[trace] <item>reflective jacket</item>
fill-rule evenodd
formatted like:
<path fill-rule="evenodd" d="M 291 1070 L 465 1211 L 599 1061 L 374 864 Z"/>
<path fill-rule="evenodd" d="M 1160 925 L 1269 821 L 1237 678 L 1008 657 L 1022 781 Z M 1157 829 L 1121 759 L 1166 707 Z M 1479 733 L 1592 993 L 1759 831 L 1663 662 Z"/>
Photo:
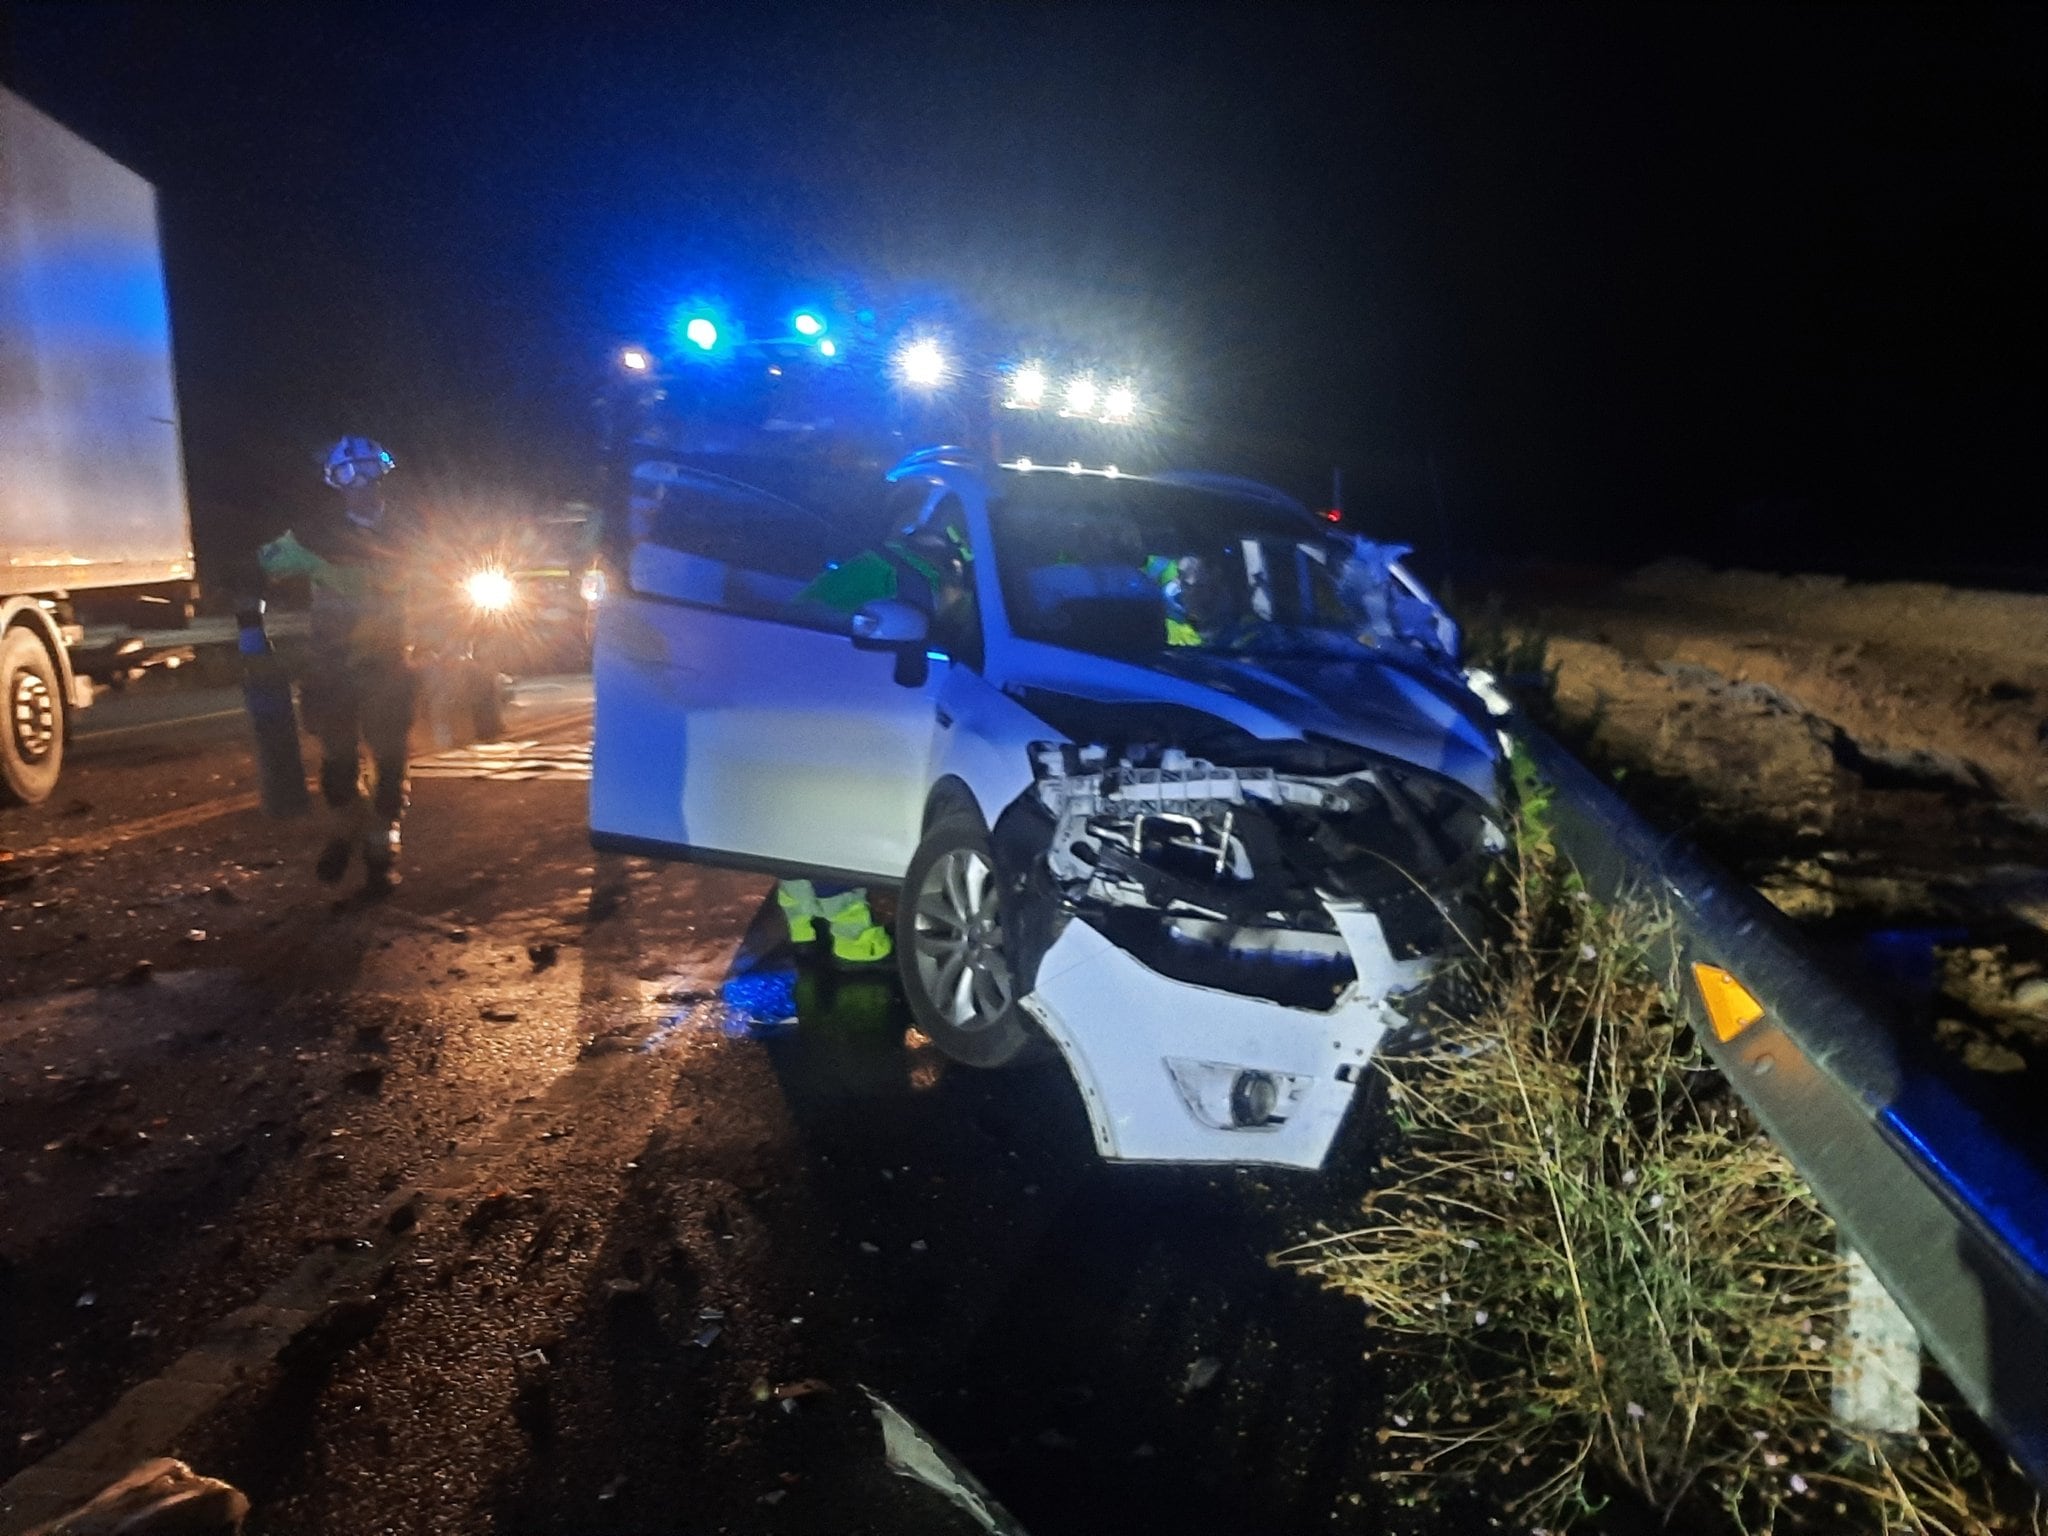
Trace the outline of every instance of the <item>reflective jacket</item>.
<path fill-rule="evenodd" d="M 412 572 L 410 528 L 388 508 L 374 525 L 365 524 L 343 513 L 308 527 L 302 538 L 295 529 L 261 548 L 258 559 L 267 578 L 308 577 L 311 587 L 310 637 L 316 651 L 345 654 L 350 660 L 403 659 L 408 651 L 407 590 Z"/>

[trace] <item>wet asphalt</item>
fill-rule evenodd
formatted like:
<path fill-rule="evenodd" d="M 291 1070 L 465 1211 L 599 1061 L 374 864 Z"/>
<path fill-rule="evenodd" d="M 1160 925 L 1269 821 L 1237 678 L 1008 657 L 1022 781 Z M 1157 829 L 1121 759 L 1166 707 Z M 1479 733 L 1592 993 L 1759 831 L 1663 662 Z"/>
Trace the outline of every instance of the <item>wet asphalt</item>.
<path fill-rule="evenodd" d="M 0 1533 L 96 1461 L 128 1452 L 176 1454 L 250 1494 L 252 1532 L 941 1532 L 977 1528 L 939 1498 L 885 1470 L 865 1389 L 891 1400 L 953 1451 L 1031 1532 L 1408 1530 L 1372 1484 L 1380 1378 L 1357 1307 L 1265 1262 L 1317 1222 L 1341 1222 L 1367 1180 L 1371 1118 L 1357 1115 L 1329 1170 L 1317 1176 L 1101 1165 L 1070 1081 L 1056 1060 L 997 1074 L 952 1068 L 908 1029 L 894 977 L 799 968 L 800 1025 L 763 1034 L 718 999 L 736 952 L 766 948 L 777 924 L 763 878 L 592 854 L 584 830 L 587 679 L 523 689 L 501 744 L 442 752 L 422 737 L 402 888 L 385 903 L 339 899 L 309 874 L 317 829 L 263 818 L 234 697 L 203 692 L 100 716 L 49 806 L 0 812 L 0 1475 Z"/>

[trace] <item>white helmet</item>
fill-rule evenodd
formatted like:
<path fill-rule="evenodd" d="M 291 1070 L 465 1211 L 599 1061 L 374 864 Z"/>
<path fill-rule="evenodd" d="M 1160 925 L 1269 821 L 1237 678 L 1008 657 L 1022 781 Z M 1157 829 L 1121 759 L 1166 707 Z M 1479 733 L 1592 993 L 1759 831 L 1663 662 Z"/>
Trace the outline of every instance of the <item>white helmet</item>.
<path fill-rule="evenodd" d="M 348 436 L 337 442 L 327 455 L 323 473 L 324 480 L 330 487 L 343 488 L 365 480 L 374 480 L 395 469 L 395 462 L 390 454 L 374 441 L 361 436 Z"/>

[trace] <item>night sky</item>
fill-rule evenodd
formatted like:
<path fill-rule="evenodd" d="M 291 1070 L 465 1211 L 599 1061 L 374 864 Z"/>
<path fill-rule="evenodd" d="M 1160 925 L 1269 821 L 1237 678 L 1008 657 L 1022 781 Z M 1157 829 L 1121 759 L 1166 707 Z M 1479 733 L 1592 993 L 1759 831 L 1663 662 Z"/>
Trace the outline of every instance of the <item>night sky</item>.
<path fill-rule="evenodd" d="M 1476 571 L 1514 558 L 1626 564 L 1675 553 L 1726 564 L 1878 574 L 1986 571 L 2048 584 L 2043 455 L 2043 143 L 2048 55 L 2041 7 L 1161 8 L 936 4 L 867 8 L 96 6 L 68 2 L 0 6 L 0 78 L 159 185 L 196 529 L 204 559 L 316 500 L 315 452 L 345 430 L 384 438 L 423 494 L 542 500 L 576 493 L 590 467 L 585 401 L 611 347 L 648 332 L 706 272 L 813 267 L 950 290 L 1021 329 L 1098 336 L 1214 445 L 1203 457 L 1320 493 L 1341 463 L 1355 520 Z"/>

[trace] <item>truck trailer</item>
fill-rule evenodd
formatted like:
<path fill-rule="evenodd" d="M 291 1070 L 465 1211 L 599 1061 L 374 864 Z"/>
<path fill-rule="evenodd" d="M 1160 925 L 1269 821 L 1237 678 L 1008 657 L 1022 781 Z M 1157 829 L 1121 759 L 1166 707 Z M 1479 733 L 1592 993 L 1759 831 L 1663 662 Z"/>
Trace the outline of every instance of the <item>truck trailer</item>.
<path fill-rule="evenodd" d="M 91 703 L 95 682 L 131 671 L 143 658 L 138 629 L 174 629 L 191 617 L 195 577 L 155 193 L 150 183 L 12 93 L 0 88 L 0 709 L 0 798 L 30 805 L 49 798 L 61 773 L 68 716 Z"/>

